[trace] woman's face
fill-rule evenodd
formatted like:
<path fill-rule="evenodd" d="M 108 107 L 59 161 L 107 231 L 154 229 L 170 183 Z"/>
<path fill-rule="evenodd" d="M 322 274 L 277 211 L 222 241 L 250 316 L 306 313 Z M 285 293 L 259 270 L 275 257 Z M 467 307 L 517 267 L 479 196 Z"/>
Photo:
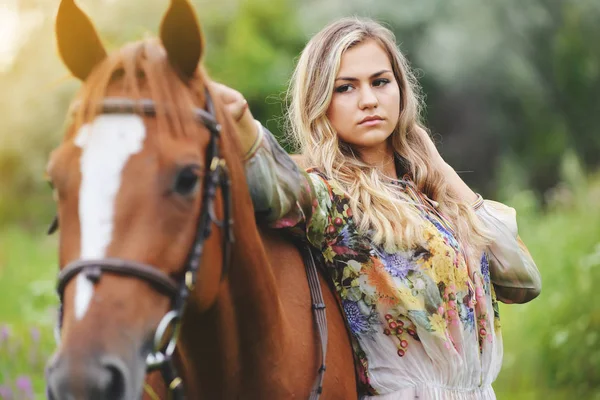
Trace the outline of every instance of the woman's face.
<path fill-rule="evenodd" d="M 361 154 L 371 152 L 375 150 L 382 150 L 387 153 L 387 141 L 397 124 L 400 111 L 400 89 L 393 73 L 390 60 L 386 52 L 376 41 L 369 39 L 350 48 L 342 55 L 340 68 L 335 82 L 332 100 L 327 112 L 327 117 L 341 140 L 349 144 Z"/>

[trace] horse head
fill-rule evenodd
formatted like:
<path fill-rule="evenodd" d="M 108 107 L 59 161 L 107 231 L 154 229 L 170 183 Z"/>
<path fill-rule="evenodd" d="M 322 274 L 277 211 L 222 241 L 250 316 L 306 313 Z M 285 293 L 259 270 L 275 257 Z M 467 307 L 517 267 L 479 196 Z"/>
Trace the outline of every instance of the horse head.
<path fill-rule="evenodd" d="M 140 397 L 144 377 L 148 367 L 172 372 L 171 357 L 185 306 L 206 311 L 215 300 L 227 262 L 227 244 L 232 242 L 232 220 L 230 174 L 244 177 L 240 162 L 231 172 L 225 154 L 238 154 L 236 141 L 227 139 L 234 127 L 216 98 L 211 98 L 209 81 L 199 65 L 204 49 L 203 38 L 196 16 L 187 0 L 172 0 L 161 22 L 160 39 L 150 39 L 128 44 L 109 54 L 104 48 L 90 20 L 71 0 L 62 0 L 56 20 L 56 33 L 59 52 L 68 70 L 84 83 L 71 106 L 69 122 L 63 141 L 50 157 L 47 172 L 55 192 L 60 226 L 58 291 L 61 298 L 57 350 L 48 364 L 47 375 L 49 398 L 131 399 Z M 170 383 L 177 388 L 176 374 L 172 374 Z"/>

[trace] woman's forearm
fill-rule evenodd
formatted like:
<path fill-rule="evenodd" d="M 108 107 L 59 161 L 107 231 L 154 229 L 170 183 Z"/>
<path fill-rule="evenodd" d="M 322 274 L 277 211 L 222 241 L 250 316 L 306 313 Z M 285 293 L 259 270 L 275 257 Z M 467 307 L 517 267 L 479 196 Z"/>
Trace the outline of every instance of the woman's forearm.
<path fill-rule="evenodd" d="M 437 168 L 441 172 L 449 186 L 451 191 L 463 201 L 467 203 L 472 203 L 476 201 L 478 197 L 476 193 L 474 193 L 453 168 L 443 160 L 432 139 L 426 130 L 419 126 L 415 126 L 415 133 L 420 137 L 426 148 L 434 168 Z"/>
<path fill-rule="evenodd" d="M 245 159 L 249 157 L 249 155 L 255 147 L 260 138 L 261 129 L 254 119 L 249 109 L 247 107 L 239 121 L 237 121 L 238 137 L 240 141 L 242 153 Z"/>
<path fill-rule="evenodd" d="M 470 204 L 474 203 L 478 198 L 478 196 L 462 179 L 458 174 L 450 165 L 445 162 L 444 161 L 441 165 L 442 172 L 445 177 L 451 191 L 462 200 L 467 203 Z"/>

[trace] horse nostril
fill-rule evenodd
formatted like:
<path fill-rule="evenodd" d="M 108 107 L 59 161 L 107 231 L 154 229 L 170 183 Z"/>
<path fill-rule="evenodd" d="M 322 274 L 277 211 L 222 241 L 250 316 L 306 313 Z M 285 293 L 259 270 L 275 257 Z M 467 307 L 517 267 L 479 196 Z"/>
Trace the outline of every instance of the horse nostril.
<path fill-rule="evenodd" d="M 108 398 L 113 399 L 119 399 L 124 398 L 125 390 L 125 380 L 123 375 L 120 370 L 113 366 L 107 368 L 111 376 L 111 379 L 107 389 Z"/>
<path fill-rule="evenodd" d="M 57 362 L 59 361 L 57 353 L 54 353 L 50 358 L 48 362 L 45 370 L 46 388 L 46 396 L 48 400 L 57 400 L 58 398 L 55 387 L 60 380 L 61 379 L 57 379 L 57 375 L 60 375 L 55 373 L 55 370 L 60 369 L 60 364 Z"/>
<path fill-rule="evenodd" d="M 106 380 L 104 383 L 103 392 L 106 393 L 107 399 L 113 399 L 118 400 L 125 399 L 126 391 L 126 369 L 124 364 L 119 359 L 108 359 L 101 363 L 106 373 Z"/>
<path fill-rule="evenodd" d="M 56 398 L 50 385 L 49 384 L 46 388 L 46 396 L 48 400 L 56 400 Z"/>

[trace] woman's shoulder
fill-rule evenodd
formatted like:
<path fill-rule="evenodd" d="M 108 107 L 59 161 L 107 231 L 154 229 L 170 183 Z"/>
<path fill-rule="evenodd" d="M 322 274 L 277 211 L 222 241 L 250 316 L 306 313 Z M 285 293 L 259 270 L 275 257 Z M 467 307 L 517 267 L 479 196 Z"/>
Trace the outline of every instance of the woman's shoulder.
<path fill-rule="evenodd" d="M 308 174 L 317 176 L 323 180 L 327 183 L 330 181 L 329 177 L 323 172 L 321 168 L 317 167 L 318 166 L 311 165 L 306 156 L 301 154 L 290 154 L 290 158 L 295 162 L 298 167 L 303 170 Z"/>
<path fill-rule="evenodd" d="M 295 162 L 298 167 L 304 170 L 308 169 L 310 167 L 307 159 L 304 155 L 300 154 L 290 154 L 291 159 Z"/>
<path fill-rule="evenodd" d="M 305 156 L 298 154 L 290 155 L 290 156 L 299 168 L 303 169 L 311 180 L 316 192 L 317 197 L 326 197 L 335 203 L 344 203 L 348 201 L 348 197 L 341 185 L 325 173 L 322 167 L 311 165 Z"/>

